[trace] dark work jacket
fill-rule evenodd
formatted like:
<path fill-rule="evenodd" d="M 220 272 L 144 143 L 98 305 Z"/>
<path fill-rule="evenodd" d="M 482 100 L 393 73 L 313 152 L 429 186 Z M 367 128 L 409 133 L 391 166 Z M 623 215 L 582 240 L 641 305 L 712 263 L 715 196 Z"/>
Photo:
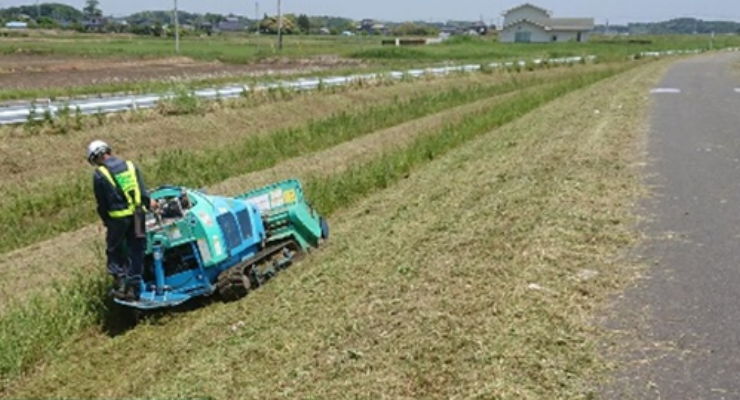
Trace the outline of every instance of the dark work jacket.
<path fill-rule="evenodd" d="M 128 205 L 125 197 L 119 188 L 111 183 L 96 167 L 93 177 L 93 183 L 94 191 L 97 203 L 97 211 L 103 223 L 107 225 L 111 218 L 107 212 L 111 211 L 127 209 Z M 114 156 L 111 156 L 104 162 L 112 175 L 125 171 L 127 168 L 125 161 Z M 150 195 L 147 189 L 138 166 L 135 165 L 137 178 L 141 194 L 141 200 L 144 207 L 149 208 L 150 200 Z"/>

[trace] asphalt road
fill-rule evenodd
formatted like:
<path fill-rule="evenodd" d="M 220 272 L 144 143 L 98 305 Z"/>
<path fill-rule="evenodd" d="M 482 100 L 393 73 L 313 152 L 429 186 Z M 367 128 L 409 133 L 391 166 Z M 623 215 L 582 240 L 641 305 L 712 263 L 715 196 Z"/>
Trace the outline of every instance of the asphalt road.
<path fill-rule="evenodd" d="M 648 148 L 649 161 L 647 182 L 653 189 L 655 197 L 643 203 L 642 211 L 652 219 L 641 227 L 650 238 L 638 253 L 651 265 L 645 280 L 623 297 L 618 304 L 620 319 L 609 324 L 639 333 L 639 343 L 628 349 L 632 364 L 615 385 L 604 391 L 604 399 L 740 399 L 740 92 L 740 69 L 732 73 L 733 64 L 740 67 L 740 56 L 735 52 L 680 61 L 671 67 L 658 87 L 665 91 L 655 94 Z"/>

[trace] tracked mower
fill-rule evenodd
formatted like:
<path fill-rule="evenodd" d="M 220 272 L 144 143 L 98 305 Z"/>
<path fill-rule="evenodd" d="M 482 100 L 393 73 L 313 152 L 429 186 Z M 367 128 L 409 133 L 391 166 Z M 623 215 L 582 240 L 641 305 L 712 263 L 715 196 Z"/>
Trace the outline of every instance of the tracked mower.
<path fill-rule="evenodd" d="M 264 284 L 282 270 L 289 267 L 301 255 L 322 245 L 329 237 L 328 222 L 304 199 L 302 186 L 298 180 L 285 180 L 232 197 L 207 194 L 205 191 L 176 186 L 162 186 L 151 192 L 152 197 L 159 205 L 156 212 L 148 213 L 146 227 L 147 245 L 141 294 L 139 301 L 114 300 L 119 305 L 140 311 L 148 311 L 175 307 L 195 298 L 218 295 L 227 301 L 237 300 Z"/>

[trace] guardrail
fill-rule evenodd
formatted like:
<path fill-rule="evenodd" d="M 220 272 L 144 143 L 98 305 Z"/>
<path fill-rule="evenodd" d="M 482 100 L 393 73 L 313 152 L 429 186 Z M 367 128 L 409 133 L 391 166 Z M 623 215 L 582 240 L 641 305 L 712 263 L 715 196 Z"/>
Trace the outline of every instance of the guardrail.
<path fill-rule="evenodd" d="M 20 124 L 57 117 L 62 113 L 68 112 L 74 115 L 85 115 L 104 114 L 152 108 L 162 101 L 176 98 L 176 93 L 113 96 L 102 99 L 75 99 L 60 101 L 47 101 L 42 104 L 32 103 L 0 107 L 0 125 Z M 252 87 L 245 85 L 235 85 L 218 88 L 196 90 L 189 92 L 196 98 L 207 100 L 225 99 L 239 97 L 249 92 L 283 88 L 301 91 L 306 90 L 315 90 L 321 87 L 341 86 L 360 81 L 366 81 L 386 78 L 398 80 L 405 78 L 417 78 L 427 75 L 444 75 L 456 72 L 475 72 L 485 68 L 497 68 L 528 65 L 526 61 L 514 61 L 484 65 L 468 65 L 408 70 L 404 72 L 375 73 L 323 78 L 305 78 L 286 82 L 257 84 Z M 555 64 L 577 63 L 594 59 L 595 55 L 585 57 L 573 57 L 531 60 L 530 63 L 539 65 L 544 62 Z"/>
<path fill-rule="evenodd" d="M 655 57 L 667 55 L 696 54 L 702 53 L 708 51 L 705 49 L 688 49 L 686 50 L 670 50 L 662 51 L 642 52 L 638 54 L 641 56 L 648 56 Z M 740 51 L 740 47 L 730 47 L 728 48 L 724 48 L 717 50 L 723 52 L 733 52 Z"/>
<path fill-rule="evenodd" d="M 76 99 L 60 101 L 48 101 L 43 104 L 32 103 L 0 107 L 0 125 L 18 124 L 58 117 L 60 113 L 67 112 L 82 115 L 104 114 L 152 108 L 162 101 L 175 98 L 178 94 L 167 93 L 163 94 L 154 94 L 119 96 L 114 95 L 103 99 Z M 218 88 L 195 90 L 190 93 L 199 99 L 212 100 L 240 97 L 249 92 L 274 89 L 313 90 L 323 87 L 347 85 L 355 82 L 387 78 L 393 79 L 416 78 L 426 75 L 444 75 L 456 72 L 475 72 L 485 68 L 497 68 L 528 65 L 527 61 L 481 64 L 408 70 L 404 72 L 375 73 L 325 78 L 306 78 L 285 82 L 255 85 L 251 87 L 244 85 L 235 85 Z M 536 59 L 528 62 L 538 65 L 544 62 L 555 64 L 576 63 L 593 60 L 597 57 L 592 55 L 584 57 L 571 57 L 548 59 Z M 639 56 L 656 56 L 699 53 L 707 50 L 696 49 L 692 50 L 669 50 L 657 52 L 641 52 Z M 722 51 L 740 51 L 740 48 L 727 48 Z"/>
<path fill-rule="evenodd" d="M 670 50 L 659 52 L 661 51 L 643 52 L 639 53 L 639 55 L 645 57 L 647 56 L 654 57 L 666 55 L 689 54 L 696 54 L 704 52 L 706 50 L 693 49 L 695 50 Z"/>

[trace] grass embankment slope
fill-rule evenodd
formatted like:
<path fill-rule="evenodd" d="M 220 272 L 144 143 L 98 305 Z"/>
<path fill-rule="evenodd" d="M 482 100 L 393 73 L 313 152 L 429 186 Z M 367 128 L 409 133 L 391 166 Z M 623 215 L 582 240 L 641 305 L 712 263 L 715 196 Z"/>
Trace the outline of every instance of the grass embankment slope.
<path fill-rule="evenodd" d="M 253 175 L 234 184 L 222 183 L 223 179 L 239 176 L 294 159 L 281 167 L 279 174 L 262 172 L 272 180 L 292 176 L 307 179 L 312 174 L 330 174 L 365 161 L 387 150 L 402 146 L 413 138 L 438 130 L 483 108 L 502 103 L 498 96 L 565 76 L 606 68 L 602 66 L 584 66 L 528 73 L 464 76 L 339 93 L 332 95 L 311 95 L 297 98 L 285 103 L 236 110 L 229 109 L 204 116 L 187 116 L 158 120 L 140 124 L 114 125 L 110 129 L 117 151 L 126 158 L 138 160 L 150 185 L 175 182 L 196 187 L 216 185 L 212 189 L 219 193 L 234 194 L 267 182 Z M 46 174 L 48 165 L 30 163 L 18 154 L 8 152 L 8 168 L 21 170 L 7 175 L 4 183 L 5 201 L 0 201 L 0 210 L 7 210 L 1 248 L 17 248 L 11 244 L 24 239 L 27 246 L 0 255 L 0 296 L 6 304 L 10 299 L 22 299 L 27 294 L 51 289 L 47 284 L 52 280 L 65 280 L 73 276 L 70 272 L 99 270 L 102 234 L 96 231 L 94 207 L 89 189 L 89 171 L 75 149 L 98 135 L 97 130 L 86 130 L 67 137 L 21 137 L 8 139 L 15 148 L 30 151 L 42 141 L 54 146 L 68 162 Z M 313 153 L 317 160 L 303 165 L 293 157 Z M 198 150 L 185 150 L 187 142 Z M 54 269 L 45 268 L 54 259 Z M 1 282 L 12 282 L 12 288 L 4 290 L 8 285 Z"/>
<path fill-rule="evenodd" d="M 437 154 L 520 116 L 544 102 L 616 72 L 608 66 L 586 66 L 568 70 L 563 77 L 548 71 L 537 79 L 529 78 L 514 84 L 515 73 L 507 83 L 490 76 L 491 85 L 475 85 L 422 98 L 422 102 L 399 103 L 388 113 L 385 106 L 363 111 L 348 118 L 343 114 L 308 124 L 309 129 L 290 133 L 294 147 L 280 147 L 280 160 L 296 153 L 316 151 L 338 141 L 349 141 L 332 148 L 284 162 L 271 169 L 233 178 L 216 186 L 216 191 L 228 194 L 240 193 L 247 187 L 253 187 L 269 177 L 297 177 L 302 180 L 314 205 L 325 213 L 329 213 L 397 180 L 411 168 L 416 168 Z M 115 318 L 100 301 L 106 287 L 100 267 L 103 263 L 100 232 L 84 229 L 6 255 L 3 280 L 8 291 L 2 294 L 6 311 L 0 319 L 0 374 L 7 378 L 25 372 L 55 355 L 57 350 L 85 330 Z M 275 160 L 271 144 L 284 140 L 283 130 L 262 138 L 270 141 L 254 143 L 253 136 L 244 138 L 246 144 L 261 151 L 248 165 L 265 167 Z M 233 151 L 233 144 L 227 152 L 218 152 L 219 159 L 194 170 L 205 176 L 225 163 L 240 162 L 248 152 Z M 399 126 L 377 132 L 379 111 L 384 115 L 380 120 Z M 301 158 L 313 161 L 309 167 L 297 164 Z M 386 118 L 400 113 L 409 118 L 403 119 Z M 46 268 L 51 259 L 57 268 L 51 271 Z M 183 171 L 181 164 L 169 165 L 174 170 Z M 24 305 L 10 304 L 10 300 L 23 300 Z M 467 103 L 463 106 L 444 110 L 448 106 Z M 406 112 L 408 106 L 424 107 Z M 61 188 L 50 188 L 47 192 L 56 193 Z M 328 132 L 334 141 L 325 141 Z M 312 142 L 307 148 L 299 144 Z M 73 279 L 78 273 L 83 279 Z"/>
<path fill-rule="evenodd" d="M 3 156 L 0 170 L 9 172 L 0 191 L 4 196 L 0 203 L 6 217 L 2 223 L 7 227 L 0 235 L 0 251 L 7 251 L 65 231 L 71 226 L 80 226 L 94 217 L 89 189 L 89 171 L 80 155 L 81 144 L 96 138 L 109 138 L 119 155 L 139 161 L 150 184 L 172 183 L 197 186 L 208 185 L 240 172 L 257 161 L 264 167 L 291 154 L 366 133 L 370 130 L 421 116 L 437 105 L 433 97 L 458 90 L 460 99 L 480 85 L 489 86 L 509 81 L 507 75 L 496 76 L 466 76 L 428 81 L 425 85 L 405 84 L 346 91 L 333 95 L 323 93 L 297 97 L 291 100 L 270 102 L 253 107 L 245 101 L 237 101 L 236 105 L 205 114 L 197 112 L 175 118 L 159 118 L 149 121 L 108 125 L 104 134 L 98 126 L 62 136 L 10 134 L 0 152 Z M 42 157 L 34 156 L 34 149 L 40 147 L 55 147 L 59 155 L 53 167 Z M 48 229 L 38 230 L 39 224 L 46 225 Z M 307 133 L 312 140 L 302 140 Z M 322 141 L 317 140 L 320 133 L 324 136 Z"/>
<path fill-rule="evenodd" d="M 630 278 L 618 256 L 637 239 L 632 229 L 631 205 L 641 194 L 639 175 L 633 164 L 641 159 L 640 147 L 648 89 L 662 73 L 661 64 L 650 64 L 589 88 L 568 95 L 429 163 L 403 180 L 333 215 L 333 238 L 330 245 L 287 272 L 276 281 L 235 304 L 215 304 L 157 325 L 144 326 L 114 339 L 91 332 L 44 367 L 4 390 L 3 397 L 210 397 L 222 399 L 271 398 L 436 398 L 567 399 L 592 398 L 597 379 L 606 367 L 594 347 L 599 334 L 589 319 L 610 291 L 620 289 Z"/>

